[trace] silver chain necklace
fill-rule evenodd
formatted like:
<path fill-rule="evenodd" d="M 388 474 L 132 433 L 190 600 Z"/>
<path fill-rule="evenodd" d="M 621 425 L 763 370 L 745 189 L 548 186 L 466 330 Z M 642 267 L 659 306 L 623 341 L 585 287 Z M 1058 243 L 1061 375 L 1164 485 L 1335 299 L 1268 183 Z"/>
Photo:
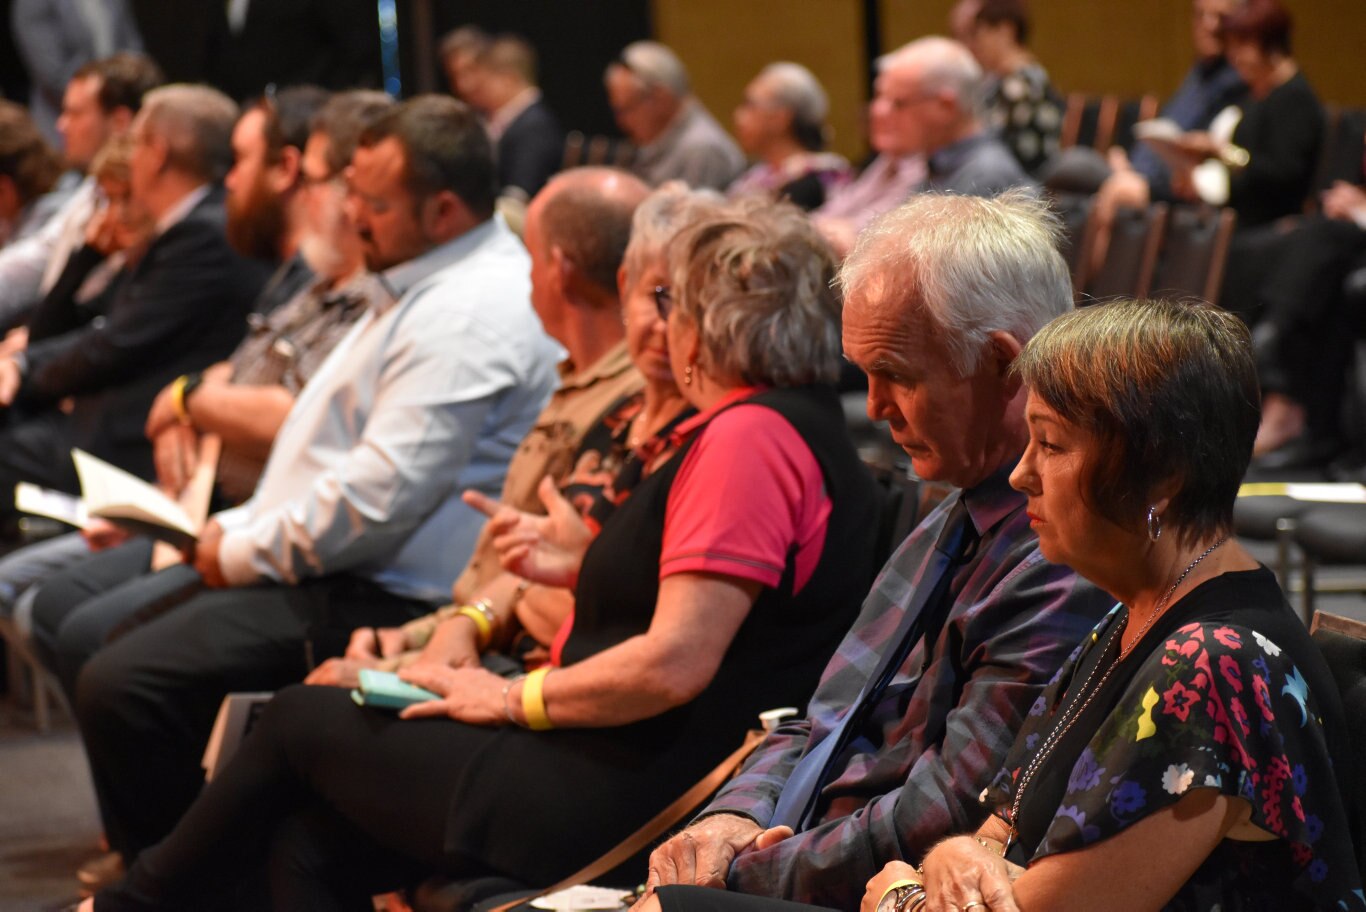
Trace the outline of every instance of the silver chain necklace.
<path fill-rule="evenodd" d="M 1136 648 L 1163 610 L 1178 587 L 1199 564 L 1228 540 L 1227 535 L 1217 541 L 1192 561 L 1182 572 L 1153 608 L 1128 649 L 1121 648 L 1116 658 L 1107 668 L 1096 687 L 1088 693 L 1090 683 L 1099 667 L 1099 663 L 1093 667 L 1081 687 L 1074 694 L 1063 713 L 1063 724 L 1055 726 L 1018 781 L 1008 823 L 1009 832 L 1001 851 L 1004 856 L 1018 835 L 1017 822 L 1023 794 L 1043 763 L 1105 685 L 1114 670 Z M 1102 655 L 1109 650 L 1117 637 L 1122 636 L 1123 625 L 1117 625 L 1106 642 Z M 1069 719 L 1069 713 L 1084 693 L 1086 697 Z"/>

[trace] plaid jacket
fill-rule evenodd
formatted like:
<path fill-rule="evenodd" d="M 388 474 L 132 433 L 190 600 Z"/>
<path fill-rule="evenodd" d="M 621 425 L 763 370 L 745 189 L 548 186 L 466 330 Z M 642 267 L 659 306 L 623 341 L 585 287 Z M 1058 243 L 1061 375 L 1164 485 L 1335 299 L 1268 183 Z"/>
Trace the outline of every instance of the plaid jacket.
<path fill-rule="evenodd" d="M 1063 566 L 1049 564 L 1040 553 L 1024 509 L 1026 499 L 1008 486 L 1006 469 L 962 495 L 980 539 L 975 554 L 959 567 L 952 584 L 953 605 L 933 644 L 918 642 L 864 726 L 841 755 L 842 772 L 822 790 L 810 828 L 766 850 L 743 853 L 732 864 L 728 883 L 732 890 L 839 908 L 857 908 L 867 880 L 891 860 L 919 861 L 926 849 L 946 835 L 975 829 L 986 814 L 977 797 L 998 771 L 1030 705 L 1077 644 L 1113 604 L 1113 600 Z M 739 813 L 767 826 L 788 774 L 807 748 L 825 737 L 861 691 L 927 565 L 929 555 L 958 496 L 954 494 L 932 512 L 900 546 L 874 584 L 857 621 L 832 658 L 803 717 L 773 732 L 702 814 Z"/>

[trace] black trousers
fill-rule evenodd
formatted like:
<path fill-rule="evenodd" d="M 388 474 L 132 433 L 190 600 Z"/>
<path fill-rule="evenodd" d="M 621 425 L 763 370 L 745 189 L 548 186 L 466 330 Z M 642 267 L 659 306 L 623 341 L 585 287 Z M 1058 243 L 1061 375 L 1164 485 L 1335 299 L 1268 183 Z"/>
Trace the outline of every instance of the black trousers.
<path fill-rule="evenodd" d="M 15 484 L 22 481 L 69 493 L 79 493 L 79 485 L 70 453 L 73 439 L 69 415 L 55 409 L 35 413 L 15 412 L 6 414 L 0 430 L 0 516 L 15 516 L 13 493 Z"/>
<path fill-rule="evenodd" d="M 487 873 L 475 860 L 455 857 L 442 850 L 450 797 L 465 769 L 461 762 L 497 731 L 440 720 L 401 721 L 392 712 L 357 707 L 342 688 L 296 686 L 283 689 L 269 705 L 231 762 L 205 789 L 167 839 L 141 853 L 124 882 L 96 896 L 97 912 L 233 908 L 227 897 L 236 897 L 267 867 L 274 908 L 294 912 L 370 912 L 372 895 L 414 882 L 440 870 L 457 876 Z"/>
<path fill-rule="evenodd" d="M 1360 327 L 1360 316 L 1344 310 L 1343 281 L 1366 250 L 1366 232 L 1352 222 L 1318 217 L 1303 221 L 1295 230 L 1284 236 L 1266 259 L 1272 265 L 1260 288 L 1262 320 L 1253 333 L 1257 343 L 1259 370 L 1264 389 L 1284 393 L 1305 406 L 1309 430 L 1322 437 L 1332 436 L 1336 429 L 1344 375 L 1350 359 L 1351 348 Z"/>
<path fill-rule="evenodd" d="M 237 589 L 190 589 L 185 600 L 172 608 L 166 605 L 166 579 L 155 573 L 118 586 L 115 612 L 126 619 L 138 617 L 159 601 L 161 612 L 113 640 L 86 663 L 77 678 L 75 707 L 110 845 L 130 860 L 168 834 L 201 790 L 203 777 L 200 762 L 221 698 L 233 691 L 270 691 L 298 681 L 310 669 L 310 644 L 323 631 L 360 626 L 395 626 L 432 609 L 427 603 L 392 595 L 368 580 L 339 574 L 308 580 L 294 586 L 266 584 Z"/>

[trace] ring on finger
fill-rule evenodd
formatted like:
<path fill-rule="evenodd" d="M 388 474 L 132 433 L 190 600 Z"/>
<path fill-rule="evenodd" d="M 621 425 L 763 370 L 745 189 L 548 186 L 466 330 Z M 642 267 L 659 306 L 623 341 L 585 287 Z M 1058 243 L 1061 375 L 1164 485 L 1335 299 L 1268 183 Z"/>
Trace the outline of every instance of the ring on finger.
<path fill-rule="evenodd" d="M 985 901 L 977 900 L 964 904 L 961 908 L 961 912 L 971 912 L 972 909 L 978 908 L 987 909 L 988 905 Z"/>

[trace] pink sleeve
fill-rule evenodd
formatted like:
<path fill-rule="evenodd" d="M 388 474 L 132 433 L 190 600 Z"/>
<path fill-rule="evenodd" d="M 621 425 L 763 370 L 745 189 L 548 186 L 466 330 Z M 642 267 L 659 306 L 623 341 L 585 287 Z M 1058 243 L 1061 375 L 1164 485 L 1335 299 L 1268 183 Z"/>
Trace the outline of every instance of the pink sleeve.
<path fill-rule="evenodd" d="M 819 465 L 799 433 L 778 413 L 761 405 L 739 405 L 722 412 L 704 428 L 679 470 L 668 499 L 660 564 L 660 578 L 683 572 L 709 572 L 748 580 L 772 587 L 779 585 L 788 556 L 796 551 L 794 591 L 800 590 L 810 577 L 820 556 L 831 507 Z"/>

